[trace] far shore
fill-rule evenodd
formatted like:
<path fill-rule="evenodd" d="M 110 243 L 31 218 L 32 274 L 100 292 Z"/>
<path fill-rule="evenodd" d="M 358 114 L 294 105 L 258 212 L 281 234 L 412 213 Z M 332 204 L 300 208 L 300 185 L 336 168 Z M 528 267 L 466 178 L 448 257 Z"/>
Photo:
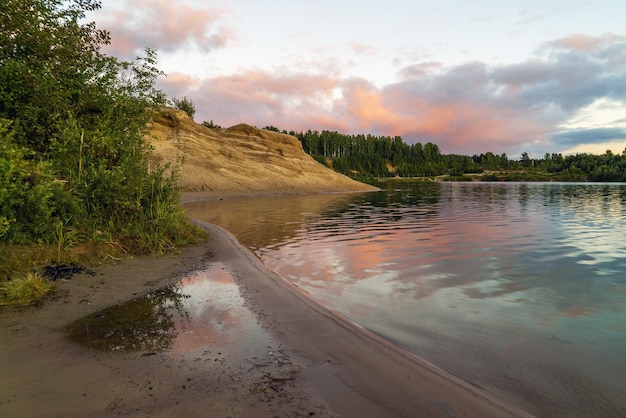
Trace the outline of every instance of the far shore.
<path fill-rule="evenodd" d="M 116 416 L 187 417 L 274 417 L 312 416 L 335 417 L 526 417 L 530 415 L 430 364 L 397 348 L 317 303 L 269 270 L 228 232 L 214 225 L 193 221 L 210 233 L 210 239 L 174 255 L 135 258 L 113 265 L 95 267 L 95 276 L 80 274 L 70 281 L 57 283 L 57 295 L 38 308 L 0 313 L 0 363 L 4 369 L 0 381 L 0 416 L 23 417 L 81 416 L 100 417 Z M 272 347 L 251 347 L 259 352 L 280 351 L 292 367 L 292 374 L 286 379 L 273 378 L 275 370 L 250 368 L 250 359 L 243 361 L 226 358 L 191 359 L 166 352 L 152 353 L 104 352 L 78 346 L 64 338 L 63 328 L 73 321 L 111 305 L 132 299 L 174 282 L 190 272 L 219 262 L 238 286 L 247 306 L 272 338 Z M 220 199 L 220 194 L 183 194 L 182 202 L 200 199 Z"/>

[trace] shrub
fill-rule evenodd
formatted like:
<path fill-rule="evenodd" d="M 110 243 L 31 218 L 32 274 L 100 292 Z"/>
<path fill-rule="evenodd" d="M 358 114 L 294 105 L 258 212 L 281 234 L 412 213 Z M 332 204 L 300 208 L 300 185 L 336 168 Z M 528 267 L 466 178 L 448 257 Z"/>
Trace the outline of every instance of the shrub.
<path fill-rule="evenodd" d="M 0 119 L 0 212 L 2 216 L 0 220 L 0 239 L 10 243 L 23 243 L 35 241 L 50 242 L 54 237 L 52 224 L 57 213 L 55 213 L 55 199 L 63 200 L 60 184 L 55 182 L 48 163 L 28 159 L 30 152 L 13 141 L 13 136 L 8 131 L 9 121 Z"/>
<path fill-rule="evenodd" d="M 29 272 L 25 276 L 5 282 L 0 285 L 0 306 L 24 306 L 35 305 L 41 303 L 45 297 L 52 293 L 53 287 L 49 281 L 37 273 Z"/>
<path fill-rule="evenodd" d="M 202 125 L 208 128 L 213 129 L 223 129 L 223 127 L 219 125 L 214 123 L 212 119 L 209 123 L 209 121 L 206 121 L 202 122 Z"/>
<path fill-rule="evenodd" d="M 0 241 L 11 244 L 45 243 L 56 244 L 57 260 L 67 247 L 98 236 L 106 237 L 130 253 L 160 252 L 179 244 L 192 241 L 197 234 L 187 221 L 178 203 L 179 198 L 175 171 L 150 164 L 151 147 L 146 139 L 148 121 L 166 104 L 165 94 L 155 88 L 156 79 L 163 73 L 156 67 L 156 54 L 147 48 L 144 56 L 130 62 L 120 61 L 101 52 L 101 46 L 109 43 L 109 32 L 95 28 L 95 23 L 85 23 L 86 12 L 101 8 L 99 0 L 4 0 L 0 14 Z M 184 97 L 182 102 L 194 109 L 191 102 Z"/>
<path fill-rule="evenodd" d="M 174 98 L 172 100 L 175 108 L 179 110 L 185 111 L 192 120 L 196 112 L 195 106 L 193 102 L 184 95 L 182 99 Z"/>

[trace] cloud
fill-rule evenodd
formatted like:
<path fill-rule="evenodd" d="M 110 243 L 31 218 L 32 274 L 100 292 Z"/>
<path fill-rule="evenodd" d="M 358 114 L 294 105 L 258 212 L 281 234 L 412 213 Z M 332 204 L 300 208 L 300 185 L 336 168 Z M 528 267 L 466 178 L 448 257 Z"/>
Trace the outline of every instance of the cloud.
<path fill-rule="evenodd" d="M 601 37 L 596 37 L 586 34 L 574 34 L 555 40 L 546 44 L 548 48 L 562 49 L 568 51 L 576 51 L 586 53 L 593 53 L 603 49 L 615 42 L 619 42 L 621 37 L 611 34 L 607 34 Z"/>
<path fill-rule="evenodd" d="M 95 16 L 99 27 L 109 30 L 112 34 L 112 43 L 106 52 L 123 59 L 133 59 L 137 53 L 147 47 L 162 52 L 173 52 L 181 48 L 192 46 L 203 52 L 225 47 L 237 41 L 237 35 L 235 30 L 224 24 L 223 19 L 231 13 L 226 9 L 214 7 L 209 8 L 197 6 L 189 2 L 173 2 L 165 0 L 137 0 L 131 1 L 112 2 L 104 5 L 105 13 L 100 13 Z M 118 8 L 114 7 L 119 4 Z"/>
<path fill-rule="evenodd" d="M 583 142 L 595 142 L 624 138 L 624 128 L 566 129 L 562 126 L 580 110 L 602 97 L 618 103 L 626 103 L 626 70 L 613 68 L 612 63 L 620 59 L 621 49 L 614 46 L 625 42 L 623 37 L 610 36 L 576 42 L 576 37 L 553 41 L 540 49 L 538 55 L 525 62 L 494 67 L 478 62 L 449 67 L 433 62 L 418 63 L 402 68 L 398 82 L 380 88 L 360 78 L 343 78 L 336 72 L 320 75 L 251 70 L 234 75 L 217 77 L 201 81 L 173 77 L 171 90 L 182 94 L 185 82 L 190 86 L 189 95 L 197 105 L 199 116 L 227 125 L 243 122 L 264 126 L 270 124 L 286 130 L 326 129 L 355 134 L 401 135 L 407 142 L 436 142 L 444 152 L 473 154 L 489 151 L 519 155 L 522 150 L 559 151 L 554 147 L 571 146 Z"/>
<path fill-rule="evenodd" d="M 525 102 L 543 106 L 554 105 L 568 113 L 590 104 L 601 97 L 620 101 L 626 99 L 626 71 L 623 65 L 626 58 L 626 38 L 609 35 L 598 38 L 585 37 L 585 43 L 575 42 L 569 37 L 546 44 L 539 52 L 539 56 L 525 63 L 504 66 L 494 71 L 494 81 L 510 89 L 519 91 L 520 97 Z M 576 49 L 568 46 L 573 45 Z"/>
<path fill-rule="evenodd" d="M 428 135 L 438 141 L 443 149 L 475 150 L 478 145 L 512 149 L 526 146 L 541 147 L 560 146 L 565 137 L 569 144 L 589 140 L 596 134 L 595 142 L 607 139 L 610 131 L 612 138 L 624 138 L 622 129 L 592 129 L 579 132 L 562 132 L 555 136 L 551 134 L 581 110 L 601 98 L 618 103 L 626 103 L 626 68 L 623 64 L 626 47 L 626 38 L 608 34 L 600 37 L 573 36 L 550 42 L 539 49 L 536 55 L 525 62 L 489 67 L 481 63 L 470 63 L 454 67 L 445 68 L 429 63 L 406 67 L 400 72 L 402 79 L 398 84 L 387 86 L 385 92 L 395 107 L 413 112 L 414 121 L 403 126 L 413 136 Z M 431 121 L 427 130 L 426 121 Z"/>
<path fill-rule="evenodd" d="M 189 94 L 189 91 L 197 88 L 201 85 L 202 81 L 197 78 L 181 73 L 172 73 L 174 74 L 169 74 L 164 78 L 157 81 L 157 88 L 168 92 L 170 98 L 177 98 Z"/>
<path fill-rule="evenodd" d="M 399 78 L 403 80 L 424 78 L 438 71 L 443 68 L 443 64 L 439 62 L 433 61 L 428 62 L 421 62 L 417 64 L 413 64 L 406 67 L 400 70 L 397 74 Z"/>
<path fill-rule="evenodd" d="M 355 66 L 356 56 L 378 58 L 376 46 L 354 42 L 347 46 L 351 53 L 346 56 L 331 48 L 316 52 L 310 48 L 303 59 L 302 54 L 292 57 L 289 66 L 278 64 L 272 68 L 259 69 L 263 63 L 251 62 L 236 73 L 199 78 L 184 74 L 184 65 L 158 84 L 171 97 L 187 96 L 196 104 L 198 120 L 213 120 L 222 126 L 245 122 L 259 126 L 272 125 L 288 130 L 327 129 L 352 134 L 400 135 L 407 142 L 436 142 L 444 152 L 472 154 L 488 151 L 518 155 L 523 151 L 559 152 L 558 147 L 575 145 L 586 141 L 623 140 L 624 130 L 609 124 L 605 126 L 567 126 L 581 110 L 602 99 L 626 105 L 626 37 L 613 34 L 600 35 L 574 34 L 545 43 L 526 61 L 511 64 L 489 65 L 478 61 L 451 66 L 423 59 L 423 54 L 403 56 L 392 61 L 399 67 L 395 82 L 380 87 L 362 78 L 344 75 Z M 239 31 L 228 25 L 234 15 L 229 9 L 200 7 L 189 1 L 175 3 L 164 0 L 120 0 L 123 7 L 107 6 L 113 8 L 97 23 L 113 32 L 112 52 L 127 59 L 147 45 L 165 54 L 194 49 L 205 53 L 236 46 Z"/>
<path fill-rule="evenodd" d="M 374 45 L 367 44 L 360 42 L 356 41 L 352 41 L 350 44 L 350 48 L 352 49 L 354 53 L 374 56 L 378 55 L 378 48 Z"/>
<path fill-rule="evenodd" d="M 554 142 L 568 146 L 580 144 L 592 144 L 609 142 L 619 140 L 626 141 L 626 128 L 616 127 L 611 127 L 609 128 L 575 129 L 564 132 L 560 132 L 551 136 Z"/>
<path fill-rule="evenodd" d="M 603 142 L 601 143 L 581 143 L 574 146 L 570 148 L 560 151 L 561 154 L 566 155 L 579 154 L 583 153 L 600 155 L 605 153 L 608 150 L 615 154 L 619 155 L 626 151 L 626 139 L 623 140 Z"/>

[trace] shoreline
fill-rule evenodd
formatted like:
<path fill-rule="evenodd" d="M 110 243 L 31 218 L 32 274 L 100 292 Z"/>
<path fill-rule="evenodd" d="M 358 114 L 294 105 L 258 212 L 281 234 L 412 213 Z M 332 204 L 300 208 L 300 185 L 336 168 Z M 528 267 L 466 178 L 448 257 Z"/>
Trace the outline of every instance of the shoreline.
<path fill-rule="evenodd" d="M 273 197 L 296 196 L 308 196 L 312 194 L 319 195 L 348 194 L 368 193 L 373 192 L 380 191 L 379 187 L 368 190 L 337 190 L 333 189 L 325 190 L 320 190 L 315 193 L 304 191 L 283 191 L 285 190 L 273 191 L 243 192 L 239 192 L 195 191 L 190 191 L 182 192 L 180 202 L 181 205 L 198 202 L 233 199 L 253 199 L 261 197 Z"/>
<path fill-rule="evenodd" d="M 529 415 L 462 380 L 401 350 L 314 301 L 264 266 L 256 256 L 239 244 L 230 233 L 214 225 L 192 221 L 210 232 L 209 240 L 182 251 L 179 255 L 137 258 L 114 265 L 96 267 L 97 276 L 80 275 L 70 282 L 59 282 L 57 296 L 40 308 L 4 313 L 0 316 L 0 363 L 5 365 L 0 383 L 0 415 L 17 417 L 80 416 L 308 416 L 383 417 L 387 416 L 524 417 Z M 262 354 L 282 352 L 281 365 L 288 364 L 292 373 L 285 379 L 272 378 L 285 370 L 250 367 L 250 363 L 217 356 L 193 359 L 161 353 L 106 353 L 78 346 L 64 338 L 63 328 L 74 320 L 108 306 L 128 300 L 175 282 L 187 273 L 218 262 L 228 269 L 248 307 L 272 339 L 271 347 L 252 347 Z"/>
<path fill-rule="evenodd" d="M 253 312 L 262 316 L 264 325 L 280 335 L 281 342 L 297 353 L 306 363 L 305 374 L 309 385 L 324 398 L 335 411 L 347 416 L 425 416 L 528 417 L 533 416 L 502 401 L 479 388 L 403 350 L 339 314 L 323 306 L 271 271 L 251 252 L 239 244 L 231 234 L 219 227 L 198 221 L 193 222 L 208 230 L 212 236 L 222 235 L 221 239 L 229 241 L 231 250 L 246 261 L 245 269 L 235 279 Z M 260 281 L 250 280 L 256 273 L 266 280 Z M 363 403 L 359 413 L 354 413 L 359 401 Z M 374 414 L 368 411 L 368 407 L 377 410 Z M 346 398 L 351 396 L 353 401 L 347 403 Z"/>

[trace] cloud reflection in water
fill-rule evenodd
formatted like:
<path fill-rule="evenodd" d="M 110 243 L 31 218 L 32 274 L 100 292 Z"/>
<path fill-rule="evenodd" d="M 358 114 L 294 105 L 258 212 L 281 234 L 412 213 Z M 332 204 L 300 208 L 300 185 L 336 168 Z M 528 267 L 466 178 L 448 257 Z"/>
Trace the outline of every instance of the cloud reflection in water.
<path fill-rule="evenodd" d="M 607 387 L 608 382 L 620 382 L 619 376 L 626 375 L 626 336 L 624 329 L 626 282 L 622 272 L 626 271 L 626 185 L 514 183 L 424 184 L 386 183 L 381 192 L 361 194 L 287 197 L 208 202 L 187 208 L 190 215 L 226 228 L 259 255 L 266 265 L 320 301 L 393 342 L 505 397 L 522 397 L 551 410 L 553 401 L 588 409 L 599 392 L 616 402 L 626 389 L 626 383 Z M 585 393 L 573 400 L 567 389 L 573 379 L 585 387 Z"/>
<path fill-rule="evenodd" d="M 69 338 L 85 346 L 108 351 L 164 351 L 172 355 L 196 355 L 200 353 L 207 355 L 245 355 L 246 346 L 259 346 L 245 342 L 259 341 L 266 342 L 270 339 L 257 323 L 255 317 L 248 309 L 228 270 L 219 262 L 209 267 L 192 273 L 174 285 L 163 288 L 144 296 L 105 309 L 80 319 L 68 326 L 66 331 Z"/>

